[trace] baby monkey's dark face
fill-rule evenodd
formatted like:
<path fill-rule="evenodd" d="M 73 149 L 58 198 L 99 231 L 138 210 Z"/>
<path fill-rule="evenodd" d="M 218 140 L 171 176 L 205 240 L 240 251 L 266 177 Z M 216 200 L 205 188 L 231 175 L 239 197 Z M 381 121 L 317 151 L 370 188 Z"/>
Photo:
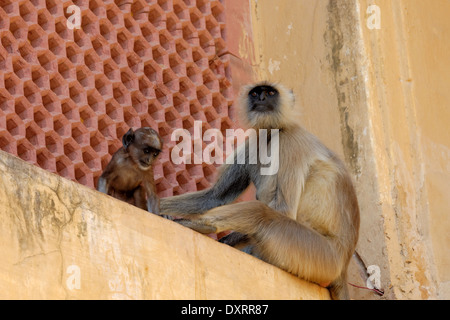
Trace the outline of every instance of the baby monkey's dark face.
<path fill-rule="evenodd" d="M 248 95 L 249 107 L 249 111 L 264 112 L 271 112 L 277 109 L 279 101 L 279 92 L 274 88 L 270 86 L 263 85 L 261 86 L 257 86 L 250 90 Z"/>
<path fill-rule="evenodd" d="M 133 160 L 138 166 L 142 170 L 147 170 L 151 168 L 152 164 L 157 157 L 160 153 L 162 149 L 162 142 L 157 132 L 149 127 L 143 127 L 133 132 L 132 129 L 125 134 L 123 138 L 124 147 L 130 155 Z"/>

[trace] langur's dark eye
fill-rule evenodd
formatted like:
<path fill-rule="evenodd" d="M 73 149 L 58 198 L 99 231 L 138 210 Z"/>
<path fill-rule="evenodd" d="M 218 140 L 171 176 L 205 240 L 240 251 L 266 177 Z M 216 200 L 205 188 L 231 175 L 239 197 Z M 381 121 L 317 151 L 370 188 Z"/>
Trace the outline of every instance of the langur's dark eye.
<path fill-rule="evenodd" d="M 257 95 L 257 94 L 254 90 L 251 94 L 252 97 L 256 97 Z"/>
<path fill-rule="evenodd" d="M 153 153 L 153 156 L 156 157 L 159 155 L 160 151 L 157 151 Z"/>
<path fill-rule="evenodd" d="M 273 91 L 269 91 L 269 96 L 274 96 L 275 95 L 275 91 L 271 90 Z"/>
<path fill-rule="evenodd" d="M 151 153 L 152 149 L 151 151 L 151 148 L 147 147 L 148 148 L 144 148 L 143 151 L 146 155 L 147 154 Z"/>

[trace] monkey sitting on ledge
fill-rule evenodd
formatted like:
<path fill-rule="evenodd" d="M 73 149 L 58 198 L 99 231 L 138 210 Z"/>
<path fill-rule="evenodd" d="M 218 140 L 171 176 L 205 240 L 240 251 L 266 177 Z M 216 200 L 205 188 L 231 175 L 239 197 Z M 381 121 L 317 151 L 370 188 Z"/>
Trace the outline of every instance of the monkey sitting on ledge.
<path fill-rule="evenodd" d="M 275 150 L 271 144 L 279 143 L 279 170 L 271 175 L 261 175 L 262 163 L 251 164 L 249 160 L 249 139 L 243 148 L 239 148 L 233 153 L 234 162 L 222 165 L 217 182 L 209 189 L 177 196 L 161 199 L 161 212 L 166 215 L 183 217 L 180 223 L 202 233 L 220 232 L 230 230 L 236 231 L 221 241 L 234 246 L 245 244 L 246 251 L 259 258 L 299 277 L 329 287 L 333 299 L 348 299 L 347 269 L 358 239 L 359 225 L 359 208 L 352 180 L 344 165 L 333 152 L 326 147 L 314 136 L 301 127 L 293 113 L 295 106 L 293 93 L 280 85 L 265 82 L 244 88 L 240 101 L 241 110 L 248 127 L 255 129 L 279 129 L 277 140 L 274 136 L 267 142 L 266 149 Z M 232 203 L 251 183 L 255 184 L 257 201 Z M 236 160 L 244 151 L 245 164 L 239 164 Z"/>
<path fill-rule="evenodd" d="M 152 164 L 160 153 L 162 149 L 162 142 L 157 132 L 151 128 L 147 127 L 143 127 L 134 131 L 131 129 L 122 137 L 123 146 L 115 153 L 103 172 L 98 181 L 98 190 L 121 200 L 125 201 L 145 210 L 147 210 L 155 214 L 159 214 L 159 198 L 156 191 Z"/>

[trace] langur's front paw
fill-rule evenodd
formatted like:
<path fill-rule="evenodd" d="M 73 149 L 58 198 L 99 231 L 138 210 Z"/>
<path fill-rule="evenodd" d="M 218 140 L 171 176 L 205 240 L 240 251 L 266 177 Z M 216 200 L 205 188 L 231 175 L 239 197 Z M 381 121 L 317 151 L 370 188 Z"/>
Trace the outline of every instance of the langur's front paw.
<path fill-rule="evenodd" d="M 159 214 L 157 215 L 165 219 L 173 221 L 176 219 L 172 216 L 164 214 Z"/>

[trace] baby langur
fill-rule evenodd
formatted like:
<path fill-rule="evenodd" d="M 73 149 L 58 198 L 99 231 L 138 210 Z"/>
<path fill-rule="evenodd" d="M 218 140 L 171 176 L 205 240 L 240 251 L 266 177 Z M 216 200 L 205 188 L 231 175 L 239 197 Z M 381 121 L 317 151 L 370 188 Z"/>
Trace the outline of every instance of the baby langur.
<path fill-rule="evenodd" d="M 277 150 L 271 144 L 279 143 L 278 171 L 271 175 L 262 175 L 260 170 L 263 166 L 259 161 L 255 164 L 249 162 L 249 141 L 234 152 L 234 162 L 228 162 L 221 167 L 217 182 L 209 189 L 173 197 L 161 199 L 161 210 L 163 214 L 183 217 L 180 223 L 202 233 L 221 232 L 227 230 L 236 231 L 221 242 L 236 246 L 246 246 L 245 251 L 302 278 L 329 287 L 333 299 L 348 299 L 347 268 L 357 243 L 359 228 L 359 208 L 352 180 L 343 163 L 314 136 L 301 127 L 293 113 L 296 107 L 293 93 L 280 85 L 266 82 L 244 88 L 240 101 L 240 106 L 246 125 L 258 131 L 262 129 L 279 129 L 278 138 L 268 139 L 267 150 Z M 251 183 L 256 187 L 256 201 L 232 203 Z M 246 161 L 244 165 L 236 161 L 243 151 Z"/>
<path fill-rule="evenodd" d="M 143 127 L 134 131 L 131 129 L 122 137 L 123 146 L 116 152 L 100 177 L 98 183 L 98 190 L 119 199 L 133 204 L 138 207 L 151 212 L 155 214 L 159 214 L 159 198 L 156 192 L 152 164 L 160 153 L 162 149 L 162 142 L 157 132 L 149 127 Z"/>

